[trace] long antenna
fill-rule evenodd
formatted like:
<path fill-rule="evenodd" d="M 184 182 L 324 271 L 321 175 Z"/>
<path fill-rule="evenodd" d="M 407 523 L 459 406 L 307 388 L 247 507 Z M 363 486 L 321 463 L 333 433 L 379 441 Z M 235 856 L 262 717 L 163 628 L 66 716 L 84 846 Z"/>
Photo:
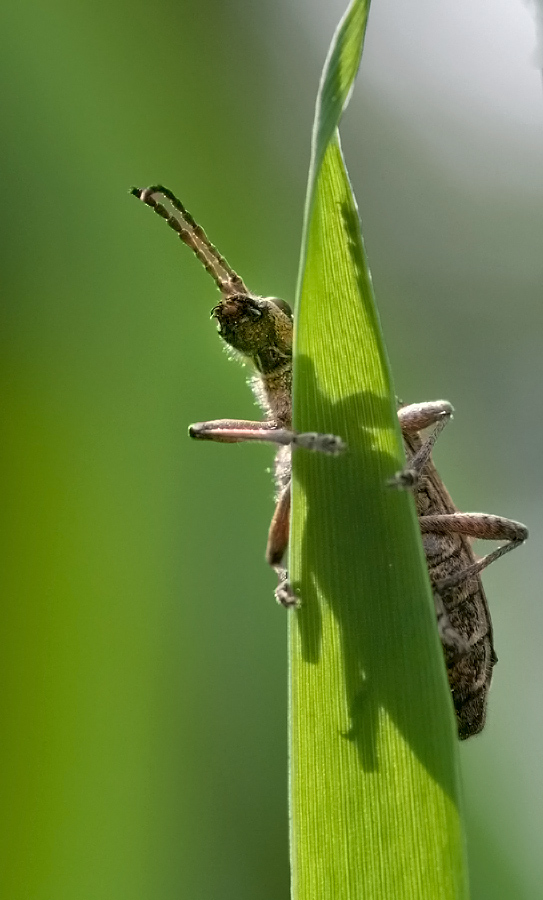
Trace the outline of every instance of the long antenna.
<path fill-rule="evenodd" d="M 250 293 L 242 280 L 210 241 L 201 226 L 199 226 L 177 197 L 168 189 L 161 185 L 153 185 L 144 189 L 132 188 L 130 193 L 148 205 L 159 215 L 163 218 L 185 244 L 190 247 L 209 273 L 223 294 Z M 168 200 L 172 208 L 168 209 L 160 200 Z"/>

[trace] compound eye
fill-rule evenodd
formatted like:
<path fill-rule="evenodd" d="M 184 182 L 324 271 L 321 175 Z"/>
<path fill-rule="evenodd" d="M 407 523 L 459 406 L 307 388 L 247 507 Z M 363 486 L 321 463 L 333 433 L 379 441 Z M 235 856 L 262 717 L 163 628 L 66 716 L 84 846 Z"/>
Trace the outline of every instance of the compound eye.
<path fill-rule="evenodd" d="M 271 297 L 266 299 L 270 300 L 272 302 L 280 309 L 290 318 L 292 318 L 292 310 L 289 304 L 284 300 L 280 298 Z"/>

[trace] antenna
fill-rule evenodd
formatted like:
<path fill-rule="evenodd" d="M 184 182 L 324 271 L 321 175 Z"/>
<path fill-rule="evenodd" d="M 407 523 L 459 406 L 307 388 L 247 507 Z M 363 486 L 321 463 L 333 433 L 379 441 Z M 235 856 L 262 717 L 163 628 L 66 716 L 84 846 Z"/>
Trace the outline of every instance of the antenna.
<path fill-rule="evenodd" d="M 250 294 L 242 280 L 210 241 L 202 227 L 198 225 L 192 216 L 177 197 L 168 189 L 161 185 L 153 185 L 144 189 L 132 188 L 130 192 L 149 206 L 166 221 L 184 243 L 191 248 L 215 282 L 223 294 L 228 295 L 239 293 Z M 170 210 L 160 200 L 169 200 Z"/>

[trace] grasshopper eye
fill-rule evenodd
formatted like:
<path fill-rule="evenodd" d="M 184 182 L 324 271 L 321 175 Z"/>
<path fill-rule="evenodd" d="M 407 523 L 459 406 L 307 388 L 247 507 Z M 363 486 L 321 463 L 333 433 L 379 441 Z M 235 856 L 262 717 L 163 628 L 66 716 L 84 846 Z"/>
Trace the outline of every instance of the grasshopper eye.
<path fill-rule="evenodd" d="M 267 299 L 273 303 L 280 309 L 290 318 L 292 318 L 292 310 L 289 304 L 284 300 L 280 298 L 270 297 L 265 299 Z"/>

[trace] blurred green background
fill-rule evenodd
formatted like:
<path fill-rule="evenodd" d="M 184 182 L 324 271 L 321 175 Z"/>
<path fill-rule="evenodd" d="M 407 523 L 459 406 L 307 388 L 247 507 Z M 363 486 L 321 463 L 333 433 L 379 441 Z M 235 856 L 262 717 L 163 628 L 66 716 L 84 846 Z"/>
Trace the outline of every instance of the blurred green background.
<path fill-rule="evenodd" d="M 2 537 L 1 715 L 2 849 L 0 895 L 10 900 L 287 898 L 286 616 L 273 602 L 274 579 L 262 560 L 272 503 L 269 448 L 192 444 L 186 434 L 189 422 L 224 416 L 253 417 L 255 410 L 243 371 L 223 354 L 208 314 L 218 295 L 207 275 L 161 222 L 126 190 L 160 180 L 175 190 L 253 290 L 293 299 L 315 94 L 322 62 L 343 3 L 231 0 L 33 2 L 4 5 L 0 15 L 4 47 L 0 62 L 3 130 L 1 275 Z M 474 899 L 543 897 L 543 714 L 541 702 L 542 373 L 543 291 L 543 99 L 538 73 L 530 64 L 531 20 L 522 6 L 489 13 L 481 2 L 456 4 L 454 15 L 444 2 L 414 7 L 374 1 L 362 74 L 343 131 L 344 148 L 358 200 L 380 309 L 399 394 L 406 401 L 447 397 L 458 410 L 435 455 L 458 506 L 508 515 L 530 526 L 531 542 L 486 573 L 499 657 L 485 734 L 461 747 Z"/>

